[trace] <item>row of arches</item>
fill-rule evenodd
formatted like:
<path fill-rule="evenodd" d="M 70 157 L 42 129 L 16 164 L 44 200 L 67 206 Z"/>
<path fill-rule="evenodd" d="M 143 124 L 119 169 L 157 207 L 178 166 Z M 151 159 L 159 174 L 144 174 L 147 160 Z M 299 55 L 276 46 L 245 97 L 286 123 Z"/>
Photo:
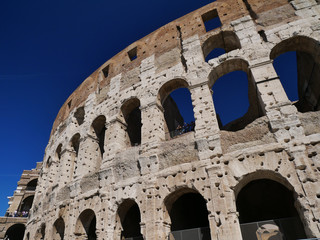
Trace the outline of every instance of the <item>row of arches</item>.
<path fill-rule="evenodd" d="M 30 180 L 25 187 L 24 191 L 23 192 L 23 196 L 20 198 L 16 198 L 20 200 L 18 200 L 17 204 L 13 204 L 11 205 L 16 207 L 15 208 L 11 208 L 10 206 L 5 215 L 7 217 L 28 217 L 30 209 L 31 209 L 33 203 L 35 190 L 36 188 L 38 179 L 36 178 L 31 180 Z"/>
<path fill-rule="evenodd" d="M 242 129 L 257 118 L 264 114 L 264 105 L 261 101 L 249 64 L 243 59 L 238 58 L 228 60 L 219 65 L 209 74 L 208 86 L 213 90 L 213 103 L 216 110 L 216 116 L 218 124 L 221 130 L 236 131 Z M 296 36 L 282 42 L 275 46 L 270 53 L 270 58 L 275 60 L 275 64 L 285 53 L 294 51 L 297 58 L 299 77 L 295 84 L 293 78 L 289 78 L 289 84 L 283 83 L 285 90 L 287 85 L 296 85 L 296 90 L 299 94 L 299 100 L 291 99 L 300 112 L 319 110 L 320 98 L 320 85 L 318 80 L 320 76 L 319 59 L 319 46 L 316 41 L 308 37 Z M 115 127 L 108 122 L 105 116 L 100 115 L 92 122 L 88 137 L 92 139 L 91 149 L 99 149 L 94 156 L 96 165 L 90 171 L 99 168 L 104 155 L 107 150 L 106 145 L 111 143 L 116 139 L 120 144 L 119 149 L 140 144 L 142 139 L 142 123 L 147 120 L 143 119 L 140 100 L 134 97 L 122 103 L 117 120 L 119 126 Z M 158 105 L 162 107 L 163 111 L 155 121 L 164 121 L 162 132 L 170 133 L 169 136 L 174 137 L 188 131 L 196 129 L 197 122 L 195 116 L 193 103 L 191 97 L 190 86 L 186 80 L 179 78 L 166 82 L 159 90 L 157 98 Z M 73 178 L 79 165 L 76 161 L 82 141 L 80 134 L 76 133 L 70 140 L 66 150 L 72 153 L 67 165 L 67 172 L 60 171 L 68 177 L 67 181 Z M 212 37 L 221 45 L 229 51 L 240 47 L 239 43 L 233 33 L 222 33 L 218 36 Z M 52 162 L 59 165 L 62 152 L 62 143 L 57 147 L 54 161 L 49 157 L 46 165 L 49 169 Z M 215 49 L 213 44 L 206 43 L 204 49 L 205 53 Z M 111 128 L 117 132 L 110 135 Z M 281 64 L 286 66 L 286 60 Z M 285 79 L 281 74 L 280 80 Z M 229 107 L 227 102 L 232 103 Z M 193 124 L 189 125 L 186 120 Z M 289 90 L 288 97 L 291 94 Z"/>
<path fill-rule="evenodd" d="M 266 178 L 260 178 L 248 182 L 240 188 L 236 187 L 235 193 L 237 211 L 239 212 L 239 221 L 243 239 L 254 239 L 255 234 L 266 234 L 266 236 L 282 237 L 286 239 L 294 239 L 306 237 L 297 209 L 298 205 L 296 201 L 297 196 L 293 191 L 277 181 Z M 203 197 L 197 190 L 189 188 L 180 188 L 167 196 L 164 200 L 164 221 L 170 224 L 170 232 L 167 239 L 190 239 L 190 235 L 198 233 L 200 237 L 195 237 L 194 240 L 207 240 L 211 239 L 210 228 L 210 223 L 208 207 L 208 200 Z M 128 198 L 124 200 L 119 204 L 115 221 L 115 228 L 114 239 L 145 239 L 141 230 L 141 217 L 140 208 L 136 201 Z M 74 236 L 82 239 L 97 240 L 97 220 L 96 213 L 91 209 L 86 209 L 80 213 L 75 225 Z M 59 217 L 54 223 L 52 227 L 52 237 L 46 237 L 46 239 L 62 240 L 66 235 L 65 231 L 66 226 L 63 217 Z M 44 238 L 46 233 L 44 223 L 37 232 L 36 240 Z M 270 227 L 269 232 L 265 229 L 265 233 L 261 232 L 261 229 Z"/>
<path fill-rule="evenodd" d="M 297 108 L 299 112 L 318 111 L 320 108 L 320 87 L 319 80 L 320 76 L 319 57 L 320 51 L 318 42 L 311 38 L 304 36 L 294 36 L 279 43 L 270 51 L 270 58 L 273 62 L 274 67 L 278 75 L 282 85 L 288 97 Z M 202 48 L 205 60 L 207 62 L 212 59 L 223 55 L 235 49 L 240 49 L 241 47 L 240 42 L 235 33 L 222 31 L 218 34 L 210 37 L 203 43 Z M 245 88 L 246 81 L 242 80 L 244 77 L 240 76 L 240 74 L 234 74 L 232 83 L 235 89 L 242 86 Z M 225 94 L 225 93 L 222 89 L 231 89 L 226 87 L 228 83 L 222 84 L 221 82 L 222 87 L 217 91 L 214 92 Z M 239 99 L 245 99 L 245 95 L 239 98 L 236 92 L 229 94 L 235 96 Z M 216 109 L 217 114 L 221 113 L 219 104 L 217 104 Z M 241 85 L 236 83 L 237 78 L 243 82 Z M 250 85 L 250 74 L 247 73 Z M 248 89 L 249 95 L 250 97 L 250 89 Z M 230 107 L 224 108 L 225 109 L 231 109 Z M 216 99 L 220 98 L 218 95 Z M 234 103 L 237 101 L 231 101 Z M 236 106 L 234 109 L 238 109 Z"/>

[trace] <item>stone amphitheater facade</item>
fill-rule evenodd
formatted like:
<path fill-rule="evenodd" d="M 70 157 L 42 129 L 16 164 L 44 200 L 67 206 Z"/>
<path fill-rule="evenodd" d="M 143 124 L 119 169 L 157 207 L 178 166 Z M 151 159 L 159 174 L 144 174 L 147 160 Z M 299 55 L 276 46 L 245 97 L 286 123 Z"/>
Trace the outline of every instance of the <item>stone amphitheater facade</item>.
<path fill-rule="evenodd" d="M 259 240 L 282 235 L 280 227 L 268 228 L 268 235 L 258 238 L 258 234 L 269 226 L 256 223 L 270 219 L 294 218 L 298 221 L 292 231 L 302 226 L 299 238 L 320 237 L 320 44 L 320 6 L 318 0 L 218 0 L 164 26 L 134 43 L 106 62 L 82 83 L 71 95 L 62 107 L 54 123 L 47 147 L 32 209 L 27 225 L 24 239 L 79 239 L 212 239 L 227 240 L 254 239 L 246 237 L 245 223 L 255 222 L 258 227 L 254 232 Z M 248 78 L 248 97 L 250 105 L 246 114 L 226 128 L 220 127 L 214 105 L 211 89 L 217 79 L 226 74 L 238 70 L 244 71 Z M 180 117 L 173 102 L 165 104 L 171 92 L 180 88 L 186 88 L 190 91 L 195 121 L 195 130 L 172 138 L 167 133 L 174 128 L 167 121 Z M 293 102 L 289 100 L 273 65 L 273 60 L 287 51 L 297 51 L 299 102 Z M 226 53 L 205 62 L 209 53 L 216 48 L 223 48 Z M 206 23 L 219 17 L 222 26 L 211 30 L 206 28 Z M 193 228 L 198 228 L 199 238 L 191 237 Z"/>

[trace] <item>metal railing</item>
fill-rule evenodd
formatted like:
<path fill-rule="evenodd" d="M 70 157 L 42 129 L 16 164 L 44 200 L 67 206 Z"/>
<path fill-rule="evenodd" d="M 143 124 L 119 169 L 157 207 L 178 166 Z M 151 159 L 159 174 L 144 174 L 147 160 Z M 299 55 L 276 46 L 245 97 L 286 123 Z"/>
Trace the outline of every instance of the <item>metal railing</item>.
<path fill-rule="evenodd" d="M 195 125 L 195 124 L 196 123 L 192 122 L 188 124 L 184 124 L 183 126 L 178 126 L 178 128 L 174 130 L 169 132 L 170 138 L 174 138 L 175 137 L 183 134 L 189 132 L 194 131 Z"/>
<path fill-rule="evenodd" d="M 176 231 L 171 232 L 169 236 L 169 240 L 211 240 L 210 229 L 209 227 L 205 227 L 201 228 L 198 228 L 188 229 Z"/>
<path fill-rule="evenodd" d="M 303 227 L 301 223 L 298 218 L 287 218 L 283 219 L 279 219 L 271 220 L 256 222 L 240 224 L 241 231 L 243 240 L 262 240 L 266 239 L 279 240 L 290 240 L 305 239 L 305 235 Z"/>

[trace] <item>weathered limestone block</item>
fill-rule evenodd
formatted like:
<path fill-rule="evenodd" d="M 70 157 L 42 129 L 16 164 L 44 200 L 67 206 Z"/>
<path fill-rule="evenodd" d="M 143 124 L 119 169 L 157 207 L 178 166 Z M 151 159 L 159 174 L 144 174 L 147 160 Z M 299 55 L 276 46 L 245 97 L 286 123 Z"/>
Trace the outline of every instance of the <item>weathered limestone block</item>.
<path fill-rule="evenodd" d="M 319 89 L 317 83 L 320 51 L 319 4 L 314 0 L 239 1 L 231 0 L 217 0 L 163 27 L 129 46 L 104 64 L 93 74 L 70 96 L 62 107 L 53 126 L 44 161 L 52 162 L 49 168 L 44 164 L 35 197 L 35 201 L 26 230 L 30 239 L 40 239 L 43 231 L 47 240 L 55 238 L 55 222 L 61 217 L 65 223 L 63 239 L 86 239 L 90 237 L 100 240 L 130 238 L 137 234 L 145 239 L 165 240 L 173 237 L 176 225 L 183 225 L 184 220 L 195 219 L 200 216 L 185 217 L 191 208 L 201 208 L 204 213 L 201 219 L 209 229 L 212 240 L 243 240 L 241 229 L 243 212 L 239 206 L 239 196 L 253 184 L 277 184 L 290 195 L 284 205 L 291 205 L 292 215 L 285 217 L 295 217 L 303 224 L 304 238 L 320 237 L 320 191 L 319 187 L 320 165 Z M 244 116 L 220 128 L 210 89 L 217 79 L 234 71 L 243 71 L 247 74 L 249 107 Z M 304 96 L 313 105 L 303 112 L 298 104 L 289 100 L 273 64 L 274 58 L 289 51 L 297 51 L 299 97 Z M 170 137 L 169 133 L 184 121 L 170 93 L 179 88 L 189 88 L 195 121 L 195 130 Z M 220 17 L 221 27 L 210 30 L 205 26 L 208 19 Z M 94 123 L 99 116 L 103 118 L 99 125 L 105 132 L 103 149 L 99 144 L 101 138 Z M 206 61 L 209 51 L 222 47 L 226 52 Z M 132 141 L 132 134 L 141 135 L 140 141 Z M 202 199 L 190 207 L 185 207 L 197 198 Z M 257 202 L 264 209 L 264 197 Z M 129 121 L 132 110 L 135 121 Z M 248 222 L 256 222 L 262 219 L 256 218 Z M 253 191 L 247 199 L 258 193 Z M 234 86 L 226 86 L 226 92 Z"/>

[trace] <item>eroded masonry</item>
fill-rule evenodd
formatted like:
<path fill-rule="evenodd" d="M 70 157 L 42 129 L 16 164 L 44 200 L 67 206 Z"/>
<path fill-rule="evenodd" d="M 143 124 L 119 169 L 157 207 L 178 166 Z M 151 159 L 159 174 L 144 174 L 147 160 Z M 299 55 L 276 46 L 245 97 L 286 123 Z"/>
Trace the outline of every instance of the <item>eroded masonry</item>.
<path fill-rule="evenodd" d="M 66 101 L 55 120 L 45 155 L 33 205 L 26 228 L 24 240 L 53 239 L 109 239 L 184 239 L 244 240 L 259 239 L 302 239 L 320 237 L 320 6 L 318 0 L 218 0 L 164 26 L 128 47 L 105 63 L 83 82 Z M 220 77 L 235 71 L 243 71 L 247 78 L 249 106 L 246 114 L 224 126 L 216 113 L 211 89 Z M 274 69 L 273 61 L 282 54 L 292 51 L 297 55 L 298 82 L 299 100 L 292 103 L 288 98 L 279 75 Z M 195 122 L 183 127 L 184 120 L 170 93 L 184 87 L 190 92 Z M 216 49 L 223 49 L 222 54 L 209 57 Z"/>

